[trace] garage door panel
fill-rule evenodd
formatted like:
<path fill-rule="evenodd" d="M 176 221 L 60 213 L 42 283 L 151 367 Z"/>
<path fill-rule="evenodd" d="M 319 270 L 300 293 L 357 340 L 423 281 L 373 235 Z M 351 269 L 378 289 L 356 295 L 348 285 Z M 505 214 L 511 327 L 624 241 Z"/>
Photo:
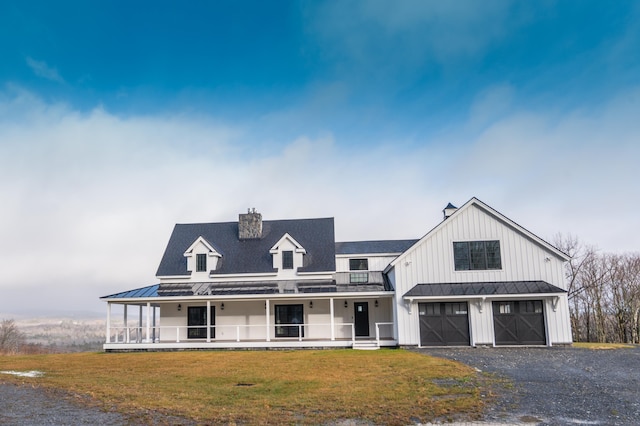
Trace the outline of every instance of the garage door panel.
<path fill-rule="evenodd" d="M 495 336 L 495 341 L 497 345 L 542 345 L 546 344 L 546 339 L 543 306 L 543 302 L 539 300 L 535 301 L 499 301 L 493 302 L 493 312 Z"/>
<path fill-rule="evenodd" d="M 420 330 L 421 346 L 454 346 L 469 345 L 470 341 L 467 302 L 457 302 L 455 303 L 419 303 Z"/>

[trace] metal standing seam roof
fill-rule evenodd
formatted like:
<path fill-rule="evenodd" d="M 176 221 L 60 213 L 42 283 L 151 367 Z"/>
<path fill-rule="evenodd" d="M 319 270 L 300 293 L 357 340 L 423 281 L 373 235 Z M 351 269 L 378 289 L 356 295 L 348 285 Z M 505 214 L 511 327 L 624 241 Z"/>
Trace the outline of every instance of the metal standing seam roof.
<path fill-rule="evenodd" d="M 209 296 L 250 295 L 318 293 L 373 292 L 391 291 L 384 279 L 374 277 L 368 283 L 348 283 L 341 279 L 338 283 L 334 280 L 307 280 L 236 282 L 225 282 L 221 283 L 203 282 L 192 283 L 188 282 L 182 283 L 176 283 L 158 284 L 138 289 L 132 290 L 101 297 L 104 299 L 124 299 L 158 297 L 186 297 Z"/>
<path fill-rule="evenodd" d="M 404 295 L 404 297 L 434 297 L 457 296 L 478 296 L 501 295 L 541 294 L 546 293 L 566 293 L 566 291 L 556 286 L 550 284 L 544 281 L 514 281 L 510 282 L 485 282 L 447 283 L 419 284 L 415 286 Z"/>
<path fill-rule="evenodd" d="M 126 291 L 106 296 L 101 297 L 101 299 L 126 298 L 136 298 L 157 297 L 158 295 L 159 284 L 156 284 L 145 287 Z"/>

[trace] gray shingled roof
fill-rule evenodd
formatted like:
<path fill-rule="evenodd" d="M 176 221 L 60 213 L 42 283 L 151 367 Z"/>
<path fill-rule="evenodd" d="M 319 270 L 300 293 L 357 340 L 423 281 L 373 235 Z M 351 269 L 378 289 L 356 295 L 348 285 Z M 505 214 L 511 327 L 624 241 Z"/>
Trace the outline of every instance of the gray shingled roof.
<path fill-rule="evenodd" d="M 451 296 L 480 296 L 514 294 L 514 295 L 525 294 L 560 293 L 564 293 L 567 291 L 543 281 L 513 281 L 511 282 L 487 282 L 447 283 L 419 284 L 415 286 L 404 295 L 404 297 L 428 297 Z"/>
<path fill-rule="evenodd" d="M 304 265 L 299 272 L 314 272 L 335 271 L 335 251 L 334 222 L 333 218 L 263 221 L 262 239 L 248 240 L 239 240 L 238 235 L 238 222 L 190 224 L 176 224 L 156 274 L 158 276 L 171 276 L 188 275 L 184 253 L 200 235 L 217 248 L 223 255 L 214 274 L 267 273 L 275 272 L 269 250 L 287 233 L 305 248 Z"/>
<path fill-rule="evenodd" d="M 413 239 L 409 240 L 391 240 L 369 241 L 335 242 L 335 250 L 336 254 L 364 254 L 387 253 L 402 253 L 418 241 L 417 239 Z"/>

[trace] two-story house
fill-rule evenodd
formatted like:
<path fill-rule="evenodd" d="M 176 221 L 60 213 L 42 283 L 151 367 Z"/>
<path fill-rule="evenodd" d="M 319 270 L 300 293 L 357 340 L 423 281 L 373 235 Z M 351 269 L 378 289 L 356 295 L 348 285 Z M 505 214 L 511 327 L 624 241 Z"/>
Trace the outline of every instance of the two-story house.
<path fill-rule="evenodd" d="M 420 239 L 375 241 L 335 242 L 333 218 L 265 221 L 255 209 L 240 215 L 237 222 L 175 225 L 157 272 L 159 284 L 103 297 L 108 307 L 105 350 L 208 348 L 352 347 L 471 345 L 538 345 L 571 344 L 571 336 L 563 267 L 567 255 L 473 197 L 459 209 L 448 205 L 442 222 Z M 122 318 L 116 321 L 111 306 L 122 306 Z"/>

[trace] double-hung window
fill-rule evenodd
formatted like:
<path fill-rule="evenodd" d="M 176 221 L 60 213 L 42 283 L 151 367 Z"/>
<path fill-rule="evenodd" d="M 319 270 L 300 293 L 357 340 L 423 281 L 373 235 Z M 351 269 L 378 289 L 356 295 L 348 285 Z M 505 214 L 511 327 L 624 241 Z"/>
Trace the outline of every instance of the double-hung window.
<path fill-rule="evenodd" d="M 196 257 L 196 272 L 206 272 L 207 268 L 207 255 L 205 254 L 197 254 Z"/>
<path fill-rule="evenodd" d="M 282 268 L 285 269 L 293 269 L 293 251 L 283 251 L 282 254 Z"/>

